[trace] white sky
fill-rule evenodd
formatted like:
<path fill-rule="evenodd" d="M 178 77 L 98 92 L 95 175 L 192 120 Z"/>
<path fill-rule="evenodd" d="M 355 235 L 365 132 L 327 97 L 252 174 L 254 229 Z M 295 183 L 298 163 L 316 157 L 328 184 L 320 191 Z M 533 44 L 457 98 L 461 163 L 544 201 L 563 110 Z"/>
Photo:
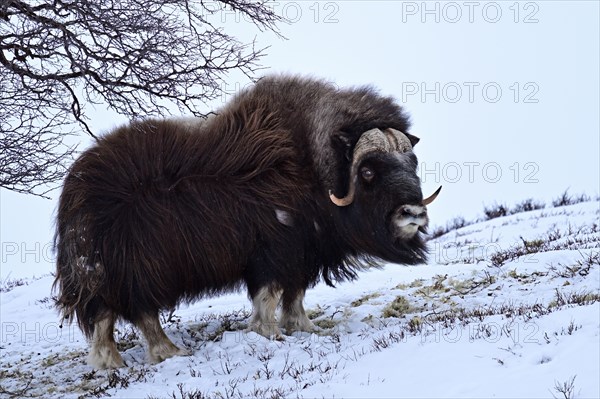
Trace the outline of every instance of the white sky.
<path fill-rule="evenodd" d="M 262 34 L 231 13 L 220 14 L 230 32 L 249 38 L 257 37 L 259 45 L 271 45 L 263 62 L 268 72 L 288 72 L 326 78 L 341 86 L 371 84 L 402 102 L 413 119 L 412 133 L 422 139 L 415 149 L 420 161 L 425 196 L 443 183 L 443 192 L 430 209 L 432 225 L 441 225 L 454 216 L 463 215 L 468 219 L 481 214 L 484 204 L 503 203 L 511 204 L 530 197 L 548 202 L 567 188 L 573 193 L 586 193 L 595 197 L 600 191 L 599 56 L 599 2 L 593 1 L 480 2 L 476 1 L 437 2 L 365 1 L 277 2 L 274 9 L 293 22 L 279 25 L 287 41 L 270 34 Z M 56 202 L 0 190 L 1 246 L 0 278 L 39 275 L 54 270 L 51 243 Z M 91 112 L 93 129 L 105 131 L 126 121 L 123 117 L 107 112 Z M 228 88 L 232 93 L 248 82 L 232 76 Z M 83 149 L 90 141 L 82 137 Z M 216 100 L 215 108 L 224 103 Z"/>

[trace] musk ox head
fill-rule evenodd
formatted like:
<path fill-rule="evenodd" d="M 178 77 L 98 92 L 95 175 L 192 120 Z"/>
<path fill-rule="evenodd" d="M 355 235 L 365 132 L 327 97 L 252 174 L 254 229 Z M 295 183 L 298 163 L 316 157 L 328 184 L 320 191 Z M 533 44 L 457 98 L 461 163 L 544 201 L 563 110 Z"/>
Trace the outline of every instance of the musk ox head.
<path fill-rule="evenodd" d="M 413 151 L 413 146 L 420 140 L 416 137 L 389 127 L 383 130 L 376 128 L 363 132 L 353 149 L 352 155 L 346 154 L 348 173 L 347 194 L 340 199 L 330 190 L 329 197 L 338 215 L 337 222 L 353 247 L 362 249 L 368 254 L 393 262 L 411 264 L 424 263 L 425 245 L 420 233 L 425 233 L 428 222 L 427 207 L 439 194 L 441 187 L 432 195 L 424 200 L 421 189 L 421 183 L 417 173 L 417 158 Z"/>

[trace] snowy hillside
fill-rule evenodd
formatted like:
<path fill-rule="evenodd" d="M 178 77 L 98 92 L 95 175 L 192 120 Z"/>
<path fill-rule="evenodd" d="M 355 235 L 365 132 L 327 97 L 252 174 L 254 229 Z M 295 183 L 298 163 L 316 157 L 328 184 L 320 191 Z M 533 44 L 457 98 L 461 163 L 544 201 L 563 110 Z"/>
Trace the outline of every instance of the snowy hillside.
<path fill-rule="evenodd" d="M 489 219 L 470 224 L 458 219 L 436 232 L 430 242 L 431 254 L 428 265 L 411 267 L 389 264 L 381 269 L 362 273 L 357 281 L 330 288 L 321 284 L 307 292 L 305 307 L 321 332 L 288 337 L 283 341 L 272 341 L 245 331 L 251 307 L 244 293 L 203 300 L 162 318 L 167 334 L 177 344 L 192 350 L 193 356 L 173 358 L 154 366 L 145 360 L 145 343 L 129 324 L 118 325 L 117 342 L 128 367 L 113 371 L 94 371 L 85 362 L 88 346 L 76 326 L 59 327 L 59 319 L 51 304 L 51 275 L 35 280 L 1 282 L 0 397 L 153 397 L 196 398 L 287 397 L 497 397 L 600 398 L 600 204 L 597 200 L 524 212 L 527 206 L 509 212 L 489 210 Z"/>

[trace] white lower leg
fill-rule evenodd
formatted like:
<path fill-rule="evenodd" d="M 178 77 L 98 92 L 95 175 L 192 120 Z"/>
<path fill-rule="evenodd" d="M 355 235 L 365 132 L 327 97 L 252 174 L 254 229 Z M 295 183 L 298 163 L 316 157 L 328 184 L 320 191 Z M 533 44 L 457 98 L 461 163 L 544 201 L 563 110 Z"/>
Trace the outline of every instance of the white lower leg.
<path fill-rule="evenodd" d="M 315 328 L 313 323 L 306 315 L 303 303 L 305 292 L 301 291 L 294 300 L 290 306 L 283 309 L 280 326 L 286 329 L 286 333 L 290 334 L 291 332 L 298 331 L 311 331 Z"/>
<path fill-rule="evenodd" d="M 135 324 L 139 327 L 148 343 L 148 354 L 149 358 L 152 363 L 158 363 L 173 356 L 182 355 L 189 355 L 188 351 L 179 348 L 167 337 L 159 322 L 158 315 L 154 316 L 147 316 L 143 318 Z"/>
<path fill-rule="evenodd" d="M 277 321 L 275 317 L 275 312 L 279 303 L 281 291 L 272 287 L 262 287 L 259 291 L 253 298 L 253 314 L 248 329 L 268 338 L 272 337 L 279 338 L 281 337 L 281 332 L 277 324 Z"/>
<path fill-rule="evenodd" d="M 96 369 L 119 368 L 125 366 L 125 364 L 117 349 L 114 339 L 114 327 L 115 319 L 113 315 L 109 317 L 96 322 L 95 322 L 93 335 L 91 345 L 90 352 L 88 356 L 88 363 Z"/>

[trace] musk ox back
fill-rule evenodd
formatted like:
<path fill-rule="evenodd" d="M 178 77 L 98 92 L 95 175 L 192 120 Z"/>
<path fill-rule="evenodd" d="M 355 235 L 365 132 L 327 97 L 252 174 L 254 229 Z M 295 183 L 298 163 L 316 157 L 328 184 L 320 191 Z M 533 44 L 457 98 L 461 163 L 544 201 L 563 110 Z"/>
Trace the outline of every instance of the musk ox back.
<path fill-rule="evenodd" d="M 69 321 L 75 315 L 82 330 L 91 341 L 90 363 L 99 368 L 121 367 L 124 363 L 114 343 L 113 328 L 118 317 L 138 326 L 148 341 L 150 361 L 156 362 L 184 352 L 167 338 L 159 323 L 158 312 L 206 296 L 246 287 L 254 308 L 249 329 L 268 337 L 281 334 L 275 318 L 275 309 L 281 304 L 282 312 L 279 324 L 287 332 L 313 329 L 302 305 L 305 291 L 321 279 L 328 283 L 356 277 L 356 272 L 376 258 L 411 265 L 425 261 L 425 245 L 421 235 L 428 223 L 426 206 L 436 195 L 424 200 L 416 173 L 417 161 L 412 149 L 419 139 L 408 133 L 409 121 L 399 105 L 369 88 L 341 90 L 318 80 L 289 77 L 265 77 L 210 118 L 193 122 L 176 120 L 149 120 L 133 122 L 104 136 L 74 162 L 66 178 L 59 203 L 56 234 L 58 306 Z"/>

